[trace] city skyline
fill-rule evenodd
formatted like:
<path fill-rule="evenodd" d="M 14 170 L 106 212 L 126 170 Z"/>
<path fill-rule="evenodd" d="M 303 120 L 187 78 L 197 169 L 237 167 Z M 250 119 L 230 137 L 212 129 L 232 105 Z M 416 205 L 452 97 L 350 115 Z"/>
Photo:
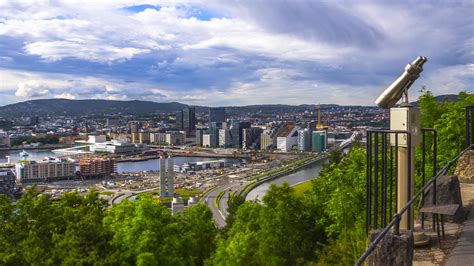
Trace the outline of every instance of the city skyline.
<path fill-rule="evenodd" d="M 180 102 L 193 105 L 218 106 L 262 104 L 300 104 L 323 103 L 371 105 L 380 92 L 401 73 L 405 65 L 419 55 L 427 56 L 429 60 L 422 75 L 410 93 L 413 102 L 423 84 L 436 94 L 456 94 L 462 90 L 472 92 L 474 65 L 474 23 L 470 12 L 474 7 L 473 1 L 413 4 L 408 2 L 378 3 L 371 1 L 336 3 L 331 2 L 241 1 L 124 1 L 87 1 L 80 5 L 73 1 L 58 1 L 54 5 L 37 1 L 0 1 L 0 105 L 35 99 L 50 98 L 136 100 L 150 100 L 158 102 Z"/>

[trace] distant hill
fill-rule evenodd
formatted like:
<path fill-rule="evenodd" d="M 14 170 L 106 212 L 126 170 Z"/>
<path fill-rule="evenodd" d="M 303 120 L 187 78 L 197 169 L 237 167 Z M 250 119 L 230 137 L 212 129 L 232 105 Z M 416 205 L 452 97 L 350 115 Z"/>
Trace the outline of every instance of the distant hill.
<path fill-rule="evenodd" d="M 40 99 L 38 100 L 33 100 L 12 104 L 0 107 L 0 117 L 20 117 L 57 115 L 68 115 L 107 114 L 138 115 L 175 112 L 191 106 L 177 102 L 161 103 L 149 101 L 141 101 L 137 100 L 127 101 L 103 100 L 79 100 L 57 99 Z M 315 105 L 307 105 L 309 104 L 296 105 L 270 104 L 270 105 L 227 106 L 226 109 L 228 115 L 232 115 L 248 113 L 260 113 L 268 114 L 292 111 L 298 112 L 315 109 Z M 436 97 L 437 101 L 442 101 L 446 99 L 453 101 L 458 101 L 458 95 L 441 95 Z M 197 112 L 208 112 L 209 107 L 201 106 L 194 106 Z M 335 104 L 322 104 L 321 109 L 336 107 L 340 106 Z M 418 101 L 412 103 L 418 107 Z"/>
<path fill-rule="evenodd" d="M 163 112 L 173 112 L 188 107 L 188 105 L 175 102 L 167 103 L 160 103 L 148 101 L 124 101 L 102 100 L 78 100 L 56 99 L 42 99 L 38 100 L 34 100 L 7 105 L 0 108 L 0 116 L 7 117 L 36 116 L 59 115 L 74 115 L 97 114 L 109 114 L 113 113 L 130 114 L 149 114 Z"/>
<path fill-rule="evenodd" d="M 129 101 L 101 100 L 79 100 L 57 99 L 41 99 L 37 100 L 33 100 L 12 104 L 0 107 L 0 117 L 14 117 L 45 116 L 52 115 L 56 116 L 61 115 L 112 114 L 133 115 L 163 113 L 175 112 L 191 106 L 184 104 L 175 102 L 165 103 L 160 103 L 148 101 L 141 101 L 137 100 Z M 226 106 L 227 115 L 232 115 L 246 113 L 255 113 L 260 112 L 268 114 L 287 111 L 297 111 L 314 110 L 315 105 L 286 105 L 277 104 L 273 105 Z M 199 106 L 194 106 L 197 112 L 208 112 L 209 107 Z M 338 105 L 321 105 L 321 108 L 327 108 L 336 106 Z"/>
<path fill-rule="evenodd" d="M 435 99 L 439 102 L 447 101 L 451 101 L 455 102 L 459 100 L 459 96 L 455 94 L 445 94 L 447 95 L 443 95 L 435 96 Z M 412 102 L 413 105 L 417 107 L 419 106 L 419 101 L 414 101 L 416 102 Z"/>

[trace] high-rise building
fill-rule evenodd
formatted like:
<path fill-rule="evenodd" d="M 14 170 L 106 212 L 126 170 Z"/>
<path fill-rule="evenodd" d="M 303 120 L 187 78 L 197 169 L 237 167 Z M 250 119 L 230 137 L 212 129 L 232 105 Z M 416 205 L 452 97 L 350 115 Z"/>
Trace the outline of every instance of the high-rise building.
<path fill-rule="evenodd" d="M 216 107 L 214 108 L 210 108 L 209 111 L 209 123 L 216 122 L 225 122 L 226 120 L 226 112 L 225 107 Z"/>
<path fill-rule="evenodd" d="M 232 141 L 230 133 L 230 131 L 231 130 L 223 128 L 225 129 L 219 129 L 219 146 L 224 148 L 232 146 Z"/>
<path fill-rule="evenodd" d="M 241 122 L 237 120 L 232 120 L 230 124 L 230 131 L 232 142 L 232 147 L 237 148 L 241 148 L 242 146 L 243 129 L 252 127 L 250 122 Z"/>
<path fill-rule="evenodd" d="M 203 145 L 203 138 L 204 130 L 196 130 L 195 133 L 196 145 L 202 147 Z"/>
<path fill-rule="evenodd" d="M 244 128 L 242 131 L 242 149 L 246 150 L 251 148 L 256 149 L 260 148 L 260 137 L 262 130 L 261 128 L 257 127 L 252 127 L 248 128 Z"/>
<path fill-rule="evenodd" d="M 195 133 L 194 132 L 196 124 L 196 121 L 195 108 L 187 108 L 183 110 L 183 131 L 185 131 L 187 136 L 190 136 Z"/>
<path fill-rule="evenodd" d="M 195 108 L 191 107 L 190 108 L 186 108 L 180 111 L 176 112 L 176 127 L 178 131 L 184 131 L 188 137 L 193 135 L 194 133 L 196 122 Z"/>
<path fill-rule="evenodd" d="M 313 131 L 312 134 L 312 151 L 315 152 L 321 152 L 325 150 L 326 148 L 326 136 L 325 131 Z"/>
<path fill-rule="evenodd" d="M 166 159 L 166 158 L 162 156 L 159 160 L 159 164 L 160 168 L 159 170 L 160 174 L 160 196 L 161 198 L 174 196 L 174 165 L 173 159 L 171 156 Z"/>
<path fill-rule="evenodd" d="M 270 134 L 272 133 L 268 131 L 264 131 L 260 136 L 260 149 L 262 150 L 266 150 L 270 149 L 273 145 L 273 140 Z"/>
<path fill-rule="evenodd" d="M 307 129 L 303 129 L 298 131 L 298 150 L 301 151 L 311 151 L 311 131 Z"/>
<path fill-rule="evenodd" d="M 205 147 L 210 147 L 210 134 L 203 134 L 203 138 L 201 139 L 203 139 L 202 146 Z"/>
<path fill-rule="evenodd" d="M 223 123 L 221 122 L 211 122 L 209 125 L 210 146 L 211 147 L 217 147 L 219 144 L 219 129 L 223 128 Z"/>
<path fill-rule="evenodd" d="M 139 138 L 138 133 L 139 125 L 135 123 L 133 123 L 130 125 L 131 137 L 131 142 L 134 143 L 139 143 Z"/>
<path fill-rule="evenodd" d="M 184 131 L 183 114 L 183 110 L 182 110 L 175 112 L 176 120 L 176 130 L 180 131 Z"/>

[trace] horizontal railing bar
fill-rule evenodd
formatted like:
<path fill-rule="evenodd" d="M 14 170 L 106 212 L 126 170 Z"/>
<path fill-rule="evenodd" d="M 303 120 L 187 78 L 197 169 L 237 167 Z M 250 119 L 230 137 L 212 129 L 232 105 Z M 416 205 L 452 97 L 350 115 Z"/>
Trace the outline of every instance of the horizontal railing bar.
<path fill-rule="evenodd" d="M 405 130 L 384 130 L 382 129 L 378 130 L 374 129 L 369 129 L 371 130 L 367 130 L 367 132 L 382 133 L 409 133 L 409 131 Z"/>

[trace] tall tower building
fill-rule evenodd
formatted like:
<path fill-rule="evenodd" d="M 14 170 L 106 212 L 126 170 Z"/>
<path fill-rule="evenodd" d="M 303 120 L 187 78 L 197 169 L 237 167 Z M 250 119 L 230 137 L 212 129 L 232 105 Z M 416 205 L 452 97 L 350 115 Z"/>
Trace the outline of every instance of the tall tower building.
<path fill-rule="evenodd" d="M 174 194 L 174 168 L 173 159 L 170 155 L 167 159 L 163 156 L 161 156 L 159 160 L 160 172 L 160 198 L 169 197 L 173 196 Z"/>
<path fill-rule="evenodd" d="M 312 131 L 307 129 L 303 129 L 298 131 L 298 150 L 301 151 L 311 151 L 311 143 L 312 145 L 311 133 Z"/>
<path fill-rule="evenodd" d="M 226 120 L 226 112 L 225 107 L 216 107 L 214 108 L 210 108 L 209 111 L 209 123 L 216 122 L 225 122 Z"/>
<path fill-rule="evenodd" d="M 186 136 L 190 136 L 194 133 L 196 122 L 195 108 L 191 107 L 190 108 L 186 108 L 180 111 L 176 112 L 176 127 L 179 131 L 183 131 L 186 132 Z"/>

